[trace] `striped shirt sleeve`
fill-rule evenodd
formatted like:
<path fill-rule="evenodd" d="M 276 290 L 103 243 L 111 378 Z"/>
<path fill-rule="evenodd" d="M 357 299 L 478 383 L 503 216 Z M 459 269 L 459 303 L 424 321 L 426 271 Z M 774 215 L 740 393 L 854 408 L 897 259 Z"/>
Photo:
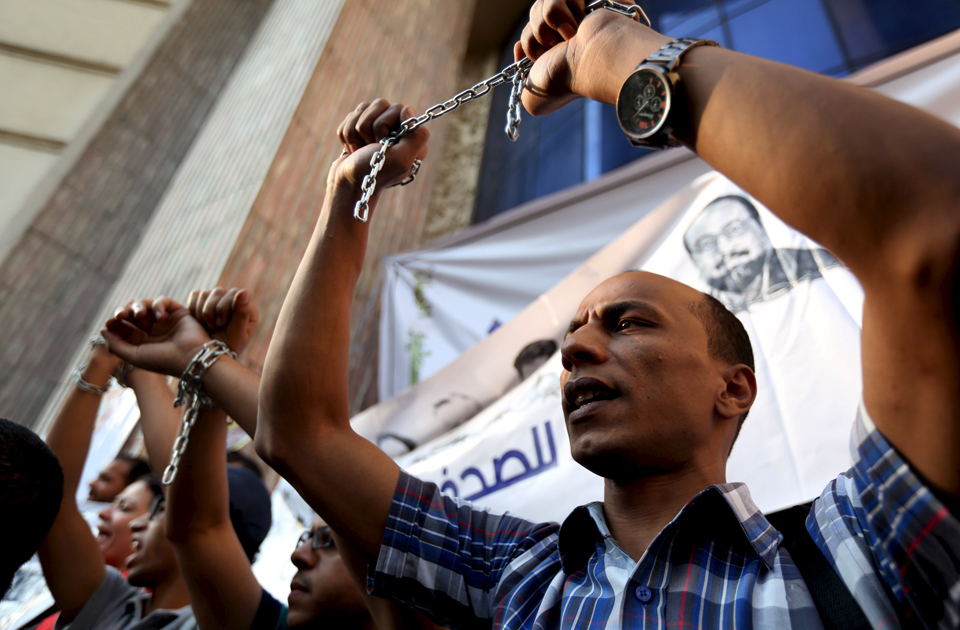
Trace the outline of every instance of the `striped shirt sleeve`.
<path fill-rule="evenodd" d="M 886 617 L 896 615 L 904 625 L 911 627 L 956 627 L 960 622 L 960 522 L 876 428 L 862 405 L 854 434 L 857 456 L 853 468 L 839 477 L 824 491 L 808 521 L 808 529 L 876 627 Z M 881 611 L 886 595 L 892 596 L 897 612 Z"/>
<path fill-rule="evenodd" d="M 498 584 L 506 567 L 512 560 L 551 536 L 556 538 L 557 524 L 536 524 L 508 515 L 478 509 L 441 493 L 435 484 L 424 482 L 402 471 L 395 493 L 376 567 L 368 576 L 367 588 L 374 595 L 400 601 L 421 608 L 437 621 L 459 628 L 489 627 L 496 603 Z"/>

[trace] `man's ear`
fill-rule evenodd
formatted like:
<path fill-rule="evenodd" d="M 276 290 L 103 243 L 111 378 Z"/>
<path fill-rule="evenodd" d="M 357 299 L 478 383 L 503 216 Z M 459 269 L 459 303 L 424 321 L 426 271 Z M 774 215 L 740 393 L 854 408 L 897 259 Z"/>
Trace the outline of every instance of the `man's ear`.
<path fill-rule="evenodd" d="M 757 392 L 756 378 L 752 369 L 744 364 L 738 364 L 727 367 L 723 372 L 725 388 L 720 391 L 715 407 L 716 412 L 720 418 L 737 418 L 748 412 L 755 400 Z"/>

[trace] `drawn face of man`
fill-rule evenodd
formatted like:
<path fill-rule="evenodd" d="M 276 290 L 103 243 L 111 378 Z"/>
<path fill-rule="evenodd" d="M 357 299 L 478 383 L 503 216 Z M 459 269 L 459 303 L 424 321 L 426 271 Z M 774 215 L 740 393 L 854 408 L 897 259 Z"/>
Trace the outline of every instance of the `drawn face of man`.
<path fill-rule="evenodd" d="M 767 253 L 774 250 L 762 226 L 741 202 L 732 197 L 710 204 L 691 224 L 684 236 L 686 246 L 705 279 L 713 286 L 727 291 L 748 292 L 750 287 L 762 274 Z"/>
<path fill-rule="evenodd" d="M 708 453 L 718 441 L 719 426 L 712 420 L 716 393 L 724 388 L 723 366 L 709 356 L 706 330 L 690 307 L 704 297 L 700 292 L 663 276 L 644 272 L 630 272 L 607 280 L 583 299 L 561 348 L 564 370 L 561 375 L 562 404 L 574 460 L 596 474 L 620 482 L 680 469 L 702 453 Z"/>

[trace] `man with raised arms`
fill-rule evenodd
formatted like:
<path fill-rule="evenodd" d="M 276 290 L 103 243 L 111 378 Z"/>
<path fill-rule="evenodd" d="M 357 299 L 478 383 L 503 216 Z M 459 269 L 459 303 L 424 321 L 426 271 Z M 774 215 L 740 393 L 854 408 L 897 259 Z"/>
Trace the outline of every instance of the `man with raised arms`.
<path fill-rule="evenodd" d="M 441 495 L 436 486 L 411 477 L 350 428 L 347 383 L 351 298 L 362 264 L 369 227 L 354 220 L 351 212 L 378 141 L 412 111 L 380 100 L 362 104 L 343 121 L 338 134 L 349 154 L 332 165 L 321 216 L 283 307 L 264 366 L 256 441 L 258 449 L 323 517 L 367 557 L 372 592 L 419 605 L 455 627 L 537 628 L 702 627 L 818 628 L 824 625 L 805 582 L 778 532 L 755 507 L 745 485 L 726 483 L 725 459 L 757 393 L 748 338 L 738 320 L 715 300 L 668 278 L 640 272 L 619 275 L 601 284 L 581 302 L 563 344 L 563 407 L 574 460 L 605 479 L 604 501 L 574 510 L 561 527 L 481 511 Z M 873 627 L 953 625 L 960 619 L 960 525 L 954 515 L 960 491 L 960 362 L 956 306 L 960 220 L 960 130 L 919 111 L 844 82 L 711 46 L 689 46 L 676 69 L 682 84 L 670 121 L 672 135 L 787 222 L 824 245 L 855 273 L 866 292 L 862 330 L 864 400 L 856 420 L 856 462 L 825 489 L 805 523 L 808 533 Z M 527 111 L 544 115 L 582 96 L 613 104 L 636 66 L 668 44 L 674 52 L 686 46 L 611 11 L 584 14 L 583 0 L 537 0 L 515 53 L 536 60 L 522 98 Z M 422 127 L 388 150 L 376 195 L 401 179 L 426 148 L 427 132 Z"/>

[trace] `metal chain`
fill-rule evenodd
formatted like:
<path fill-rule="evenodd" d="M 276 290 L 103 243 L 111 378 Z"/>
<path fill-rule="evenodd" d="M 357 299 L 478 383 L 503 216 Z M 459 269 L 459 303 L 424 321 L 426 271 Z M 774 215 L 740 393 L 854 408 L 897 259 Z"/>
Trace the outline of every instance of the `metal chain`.
<path fill-rule="evenodd" d="M 435 105 L 425 111 L 422 115 L 404 120 L 396 131 L 380 141 L 381 145 L 370 161 L 371 170 L 361 182 L 361 199 L 355 204 L 354 217 L 361 222 L 366 222 L 369 217 L 369 203 L 376 189 L 376 178 L 383 166 L 387 149 L 397 143 L 401 137 L 415 130 L 424 124 L 455 110 L 464 104 L 485 95 L 495 88 L 506 83 L 512 83 L 507 115 L 507 122 L 505 131 L 510 139 L 514 141 L 518 138 L 521 115 L 521 105 L 520 98 L 526 78 L 534 62 L 528 58 L 523 58 L 505 68 L 495 75 L 461 92 L 443 103 Z M 607 9 L 636 20 L 650 27 L 652 23 L 639 5 L 629 5 L 609 0 L 596 0 L 585 7 L 585 15 L 599 9 Z M 410 174 L 400 185 L 406 185 L 413 181 L 420 167 L 418 159 L 414 164 Z"/>
<path fill-rule="evenodd" d="M 180 460 L 187 446 L 190 433 L 195 423 L 200 410 L 213 408 L 215 404 L 202 390 L 202 380 L 207 369 L 226 353 L 236 360 L 237 355 L 221 340 L 210 340 L 202 346 L 200 350 L 193 358 L 181 377 L 179 382 L 178 395 L 174 402 L 174 407 L 185 406 L 178 435 L 173 445 L 170 462 L 164 471 L 162 481 L 163 485 L 170 485 L 176 477 Z"/>

